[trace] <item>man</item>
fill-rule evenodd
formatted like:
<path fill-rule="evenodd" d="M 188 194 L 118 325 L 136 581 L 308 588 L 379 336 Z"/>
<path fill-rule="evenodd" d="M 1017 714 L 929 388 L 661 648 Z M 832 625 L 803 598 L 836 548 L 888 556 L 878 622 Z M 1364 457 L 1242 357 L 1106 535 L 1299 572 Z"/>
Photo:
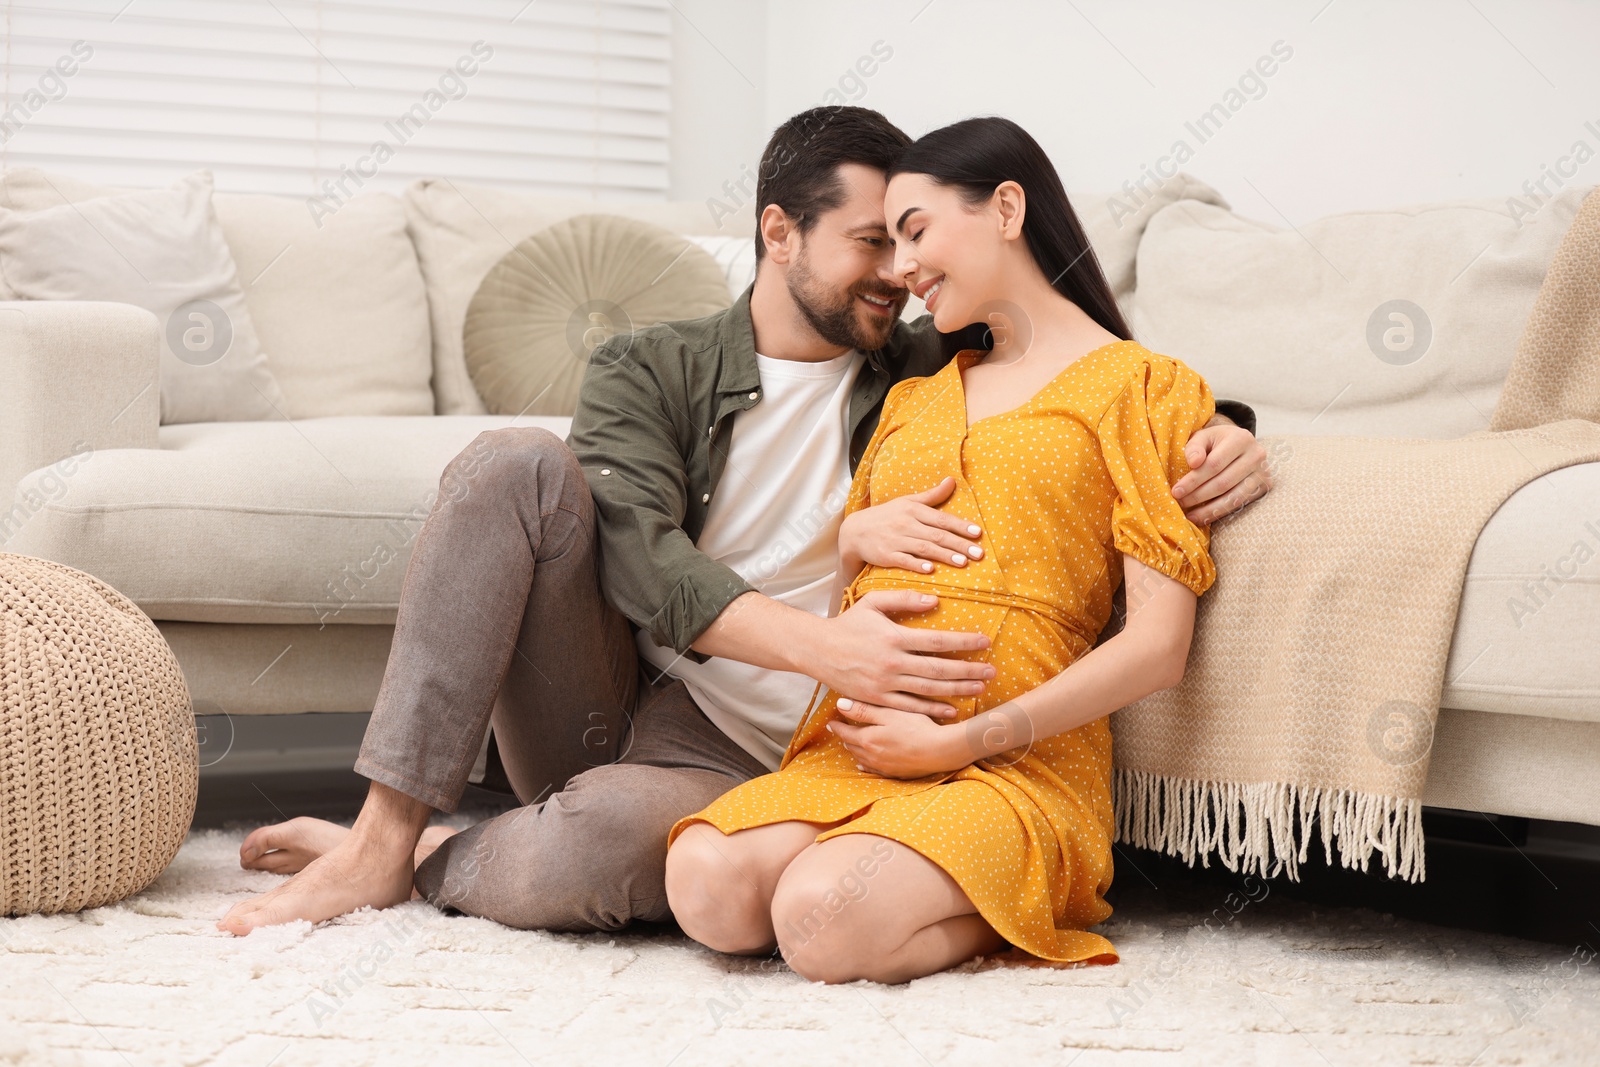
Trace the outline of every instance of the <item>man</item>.
<path fill-rule="evenodd" d="M 218 926 L 235 933 L 298 918 L 320 921 L 367 905 L 385 907 L 413 896 L 527 929 L 614 930 L 631 921 L 669 918 L 663 880 L 667 828 L 741 782 L 774 768 L 818 681 L 859 701 L 900 712 L 941 715 L 949 698 L 981 694 L 992 667 L 939 654 L 982 649 L 982 635 L 912 629 L 895 623 L 894 614 L 931 610 L 916 592 L 872 593 L 833 619 L 838 531 L 845 491 L 893 382 L 933 372 L 949 358 L 927 316 L 908 326 L 898 320 L 908 295 L 891 273 L 892 250 L 882 211 L 886 170 L 910 139 L 875 111 L 846 107 L 806 111 L 776 130 L 764 154 L 758 186 L 757 281 L 724 313 L 614 338 L 593 352 L 567 447 L 544 430 L 508 429 L 484 434 L 448 467 L 442 479 L 467 491 L 441 495 L 412 549 L 387 670 L 355 769 L 373 782 L 352 831 L 318 820 L 295 820 L 253 832 L 240 849 L 244 867 L 300 873 L 269 893 L 234 907 Z M 1209 522 L 1268 490 L 1263 451 L 1247 431 L 1223 421 L 1195 433 L 1187 449 L 1192 470 L 1175 488 L 1195 522 Z M 452 836 L 447 828 L 424 829 L 433 810 L 454 811 L 492 720 L 494 762 L 523 805 Z"/>

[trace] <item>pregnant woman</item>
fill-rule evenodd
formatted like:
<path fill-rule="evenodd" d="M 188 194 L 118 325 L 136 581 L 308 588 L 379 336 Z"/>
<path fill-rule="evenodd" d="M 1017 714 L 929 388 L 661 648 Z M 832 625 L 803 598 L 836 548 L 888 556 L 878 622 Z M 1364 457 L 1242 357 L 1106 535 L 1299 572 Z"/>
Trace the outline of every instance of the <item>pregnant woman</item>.
<path fill-rule="evenodd" d="M 914 143 L 891 172 L 885 205 L 897 272 L 925 302 L 941 332 L 989 322 L 993 351 L 962 351 L 938 373 L 896 385 L 853 483 L 840 540 L 846 604 L 877 589 L 916 590 L 938 599 L 934 611 L 904 619 L 908 625 L 985 633 L 991 646 L 978 654 L 997 670 L 983 697 L 957 700 L 955 719 L 946 722 L 820 694 L 790 742 L 779 771 L 747 782 L 673 827 L 667 865 L 668 901 L 686 933 L 710 947 L 735 954 L 780 951 L 793 969 L 811 980 L 904 982 L 1009 944 L 1043 960 L 1115 962 L 1114 945 L 1086 928 L 1106 920 L 1112 871 L 1111 712 L 1180 680 L 1188 653 L 1197 599 L 1214 581 L 1207 530 L 1188 521 L 1168 487 L 1187 471 L 1183 446 L 1215 410 L 1210 388 L 1190 367 L 1131 339 L 1049 157 L 1010 120 L 983 117 L 939 129 Z M 1122 630 L 1096 648 L 1119 582 L 1126 582 L 1128 611 Z"/>

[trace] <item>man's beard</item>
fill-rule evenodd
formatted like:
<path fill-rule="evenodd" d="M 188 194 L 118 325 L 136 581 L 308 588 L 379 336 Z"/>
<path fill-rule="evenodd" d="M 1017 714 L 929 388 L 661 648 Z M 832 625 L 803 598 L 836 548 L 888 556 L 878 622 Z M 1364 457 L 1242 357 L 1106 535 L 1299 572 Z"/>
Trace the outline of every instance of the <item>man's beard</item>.
<path fill-rule="evenodd" d="M 788 271 L 788 288 L 794 302 L 815 332 L 828 343 L 863 351 L 878 350 L 886 345 L 897 320 L 897 314 L 885 318 L 880 325 L 863 325 L 855 301 L 857 296 L 862 294 L 880 297 L 898 304 L 905 291 L 859 283 L 841 296 L 831 293 L 818 284 L 802 252 Z"/>

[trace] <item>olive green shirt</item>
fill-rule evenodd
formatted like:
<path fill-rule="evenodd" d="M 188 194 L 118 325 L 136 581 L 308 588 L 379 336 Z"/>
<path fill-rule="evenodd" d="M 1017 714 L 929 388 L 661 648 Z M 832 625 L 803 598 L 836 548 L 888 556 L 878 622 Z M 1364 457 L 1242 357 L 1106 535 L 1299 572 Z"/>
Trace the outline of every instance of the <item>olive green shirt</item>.
<path fill-rule="evenodd" d="M 689 647 L 733 599 L 754 588 L 732 569 L 697 550 L 696 544 L 724 472 L 735 415 L 761 402 L 762 390 L 756 361 L 750 306 L 752 285 L 726 311 L 693 320 L 666 323 L 611 338 L 594 349 L 583 380 L 568 442 L 584 471 L 596 505 L 604 592 L 608 601 L 659 644 L 697 659 L 704 658 Z M 850 462 L 853 472 L 870 440 L 890 386 L 902 379 L 933 374 L 954 354 L 953 340 L 938 333 L 929 314 L 910 323 L 898 322 L 885 348 L 869 353 L 849 398 Z M 1245 405 L 1219 400 L 1217 409 L 1239 424 L 1253 430 L 1254 413 Z"/>

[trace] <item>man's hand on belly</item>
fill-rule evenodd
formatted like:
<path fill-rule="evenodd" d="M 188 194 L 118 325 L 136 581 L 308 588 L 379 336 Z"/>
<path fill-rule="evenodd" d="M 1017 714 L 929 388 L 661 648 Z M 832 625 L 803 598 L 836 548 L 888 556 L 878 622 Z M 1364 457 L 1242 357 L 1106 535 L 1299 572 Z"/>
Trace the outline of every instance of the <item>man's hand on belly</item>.
<path fill-rule="evenodd" d="M 819 621 L 817 647 L 814 657 L 796 670 L 818 679 L 839 695 L 892 709 L 948 720 L 954 717 L 955 709 L 938 698 L 979 696 L 996 669 L 984 662 L 947 658 L 939 653 L 982 651 L 990 645 L 984 634 L 901 626 L 888 616 L 894 612 L 927 612 L 937 606 L 937 597 L 908 590 L 882 590 L 869 593 L 837 617 Z"/>
<path fill-rule="evenodd" d="M 996 671 L 985 662 L 948 658 L 941 653 L 981 652 L 990 645 L 984 634 L 909 627 L 895 622 L 888 613 L 923 613 L 937 607 L 937 597 L 908 590 L 879 590 L 867 594 L 836 618 L 823 618 L 751 591 L 733 600 L 691 647 L 707 655 L 726 657 L 761 667 L 796 672 L 816 679 L 840 695 L 899 711 L 914 712 L 947 722 L 957 711 L 941 699 L 979 696 Z"/>

